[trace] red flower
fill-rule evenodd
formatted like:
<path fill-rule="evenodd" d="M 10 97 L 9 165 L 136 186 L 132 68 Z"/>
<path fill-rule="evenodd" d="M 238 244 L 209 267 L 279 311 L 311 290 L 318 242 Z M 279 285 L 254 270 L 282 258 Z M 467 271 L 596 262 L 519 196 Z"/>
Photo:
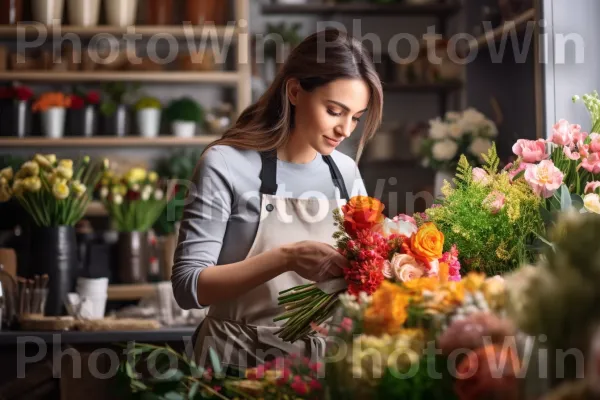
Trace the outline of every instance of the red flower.
<path fill-rule="evenodd" d="M 71 109 L 78 110 L 82 109 L 85 105 L 84 99 L 81 97 L 76 95 L 72 95 L 71 98 Z"/>
<path fill-rule="evenodd" d="M 14 93 L 17 99 L 21 101 L 26 101 L 30 100 L 33 96 L 33 92 L 30 88 L 22 86 L 21 86 L 14 89 Z"/>
<path fill-rule="evenodd" d="M 100 97 L 99 93 L 95 91 L 92 91 L 88 93 L 86 97 L 86 102 L 91 105 L 97 105 L 100 101 Z"/>
<path fill-rule="evenodd" d="M 322 385 L 321 384 L 318 380 L 314 379 L 312 379 L 309 384 L 310 390 L 313 391 L 318 391 L 322 389 Z"/>
<path fill-rule="evenodd" d="M 300 380 L 295 380 L 290 386 L 296 393 L 297 394 L 301 396 L 306 395 L 308 392 L 308 388 L 305 382 L 304 382 Z"/>

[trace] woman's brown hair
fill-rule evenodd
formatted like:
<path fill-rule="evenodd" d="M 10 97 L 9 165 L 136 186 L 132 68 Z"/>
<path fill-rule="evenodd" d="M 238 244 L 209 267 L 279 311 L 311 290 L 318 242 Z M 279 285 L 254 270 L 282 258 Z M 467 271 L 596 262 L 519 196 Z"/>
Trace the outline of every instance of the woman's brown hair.
<path fill-rule="evenodd" d="M 291 79 L 296 78 L 304 90 L 309 91 L 338 79 L 362 79 L 370 88 L 371 96 L 363 133 L 361 137 L 356 158 L 359 159 L 367 142 L 375 133 L 381 122 L 382 117 L 383 99 L 381 82 L 369 53 L 359 41 L 336 29 L 325 29 L 309 36 L 294 48 L 267 91 L 261 96 L 257 102 L 243 111 L 234 125 L 224 133 L 223 137 L 208 145 L 205 150 L 216 145 L 227 145 L 240 149 L 248 149 L 260 151 L 274 150 L 286 143 L 291 132 L 293 117 L 293 107 L 290 103 L 287 94 L 287 82 Z"/>

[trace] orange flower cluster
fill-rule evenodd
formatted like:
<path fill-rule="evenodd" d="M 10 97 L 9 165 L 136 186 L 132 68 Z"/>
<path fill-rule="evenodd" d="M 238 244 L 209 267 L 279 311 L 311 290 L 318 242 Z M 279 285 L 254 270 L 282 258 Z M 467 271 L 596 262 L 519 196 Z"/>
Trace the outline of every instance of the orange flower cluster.
<path fill-rule="evenodd" d="M 344 216 L 344 230 L 352 237 L 356 237 L 356 232 L 363 230 L 375 230 L 372 228 L 382 224 L 385 218 L 383 214 L 384 206 L 379 200 L 368 196 L 354 196 L 342 208 Z"/>
<path fill-rule="evenodd" d="M 71 104 L 71 96 L 66 95 L 60 92 L 49 92 L 41 95 L 33 105 L 31 109 L 35 112 L 43 112 L 55 107 L 62 108 L 69 108 Z"/>
<path fill-rule="evenodd" d="M 409 298 L 406 296 L 402 287 L 388 281 L 384 281 L 379 288 L 373 295 L 371 304 L 366 310 L 364 316 L 364 325 L 365 333 L 373 335 L 381 335 L 386 333 L 392 335 L 399 333 L 403 330 L 403 325 L 407 318 L 407 310 Z"/>

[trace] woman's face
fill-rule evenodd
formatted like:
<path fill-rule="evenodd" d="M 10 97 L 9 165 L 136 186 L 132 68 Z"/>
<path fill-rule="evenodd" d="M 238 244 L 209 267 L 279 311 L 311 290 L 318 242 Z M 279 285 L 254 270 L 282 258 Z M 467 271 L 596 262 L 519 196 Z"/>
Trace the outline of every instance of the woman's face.
<path fill-rule="evenodd" d="M 329 155 L 342 141 L 350 136 L 356 127 L 360 119 L 367 110 L 370 99 L 370 92 L 369 87 L 362 79 L 338 79 L 316 89 L 311 92 L 304 91 L 296 80 L 290 81 L 289 94 L 290 101 L 295 107 L 295 121 L 294 134 L 300 134 L 312 148 L 324 155 Z"/>

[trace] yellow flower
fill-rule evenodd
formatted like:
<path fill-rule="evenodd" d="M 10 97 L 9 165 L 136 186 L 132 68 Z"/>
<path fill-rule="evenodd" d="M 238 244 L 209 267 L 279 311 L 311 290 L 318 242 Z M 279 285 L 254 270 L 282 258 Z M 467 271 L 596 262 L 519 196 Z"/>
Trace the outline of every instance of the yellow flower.
<path fill-rule="evenodd" d="M 61 200 L 65 199 L 69 196 L 70 192 L 69 188 L 66 182 L 59 181 L 54 184 L 52 190 L 53 194 L 56 199 Z"/>
<path fill-rule="evenodd" d="M 15 196 L 19 196 L 23 194 L 24 189 L 23 185 L 23 181 L 20 179 L 18 179 L 13 182 L 12 191 Z"/>
<path fill-rule="evenodd" d="M 63 167 L 69 169 L 73 169 L 73 161 L 70 159 L 63 159 L 61 160 L 60 160 L 58 165 L 59 167 Z"/>
<path fill-rule="evenodd" d="M 40 154 L 36 154 L 34 157 L 34 161 L 43 169 L 48 170 L 52 169 L 53 165 L 56 160 L 56 156 L 52 155 L 50 155 L 44 156 Z"/>
<path fill-rule="evenodd" d="M 0 176 L 0 186 L 7 186 L 8 184 L 8 182 L 6 178 L 2 176 Z"/>
<path fill-rule="evenodd" d="M 56 163 L 57 159 L 56 155 L 54 154 L 48 154 L 45 156 L 48 161 L 53 165 Z"/>
<path fill-rule="evenodd" d="M 74 181 L 72 184 L 72 188 L 73 192 L 76 196 L 78 198 L 82 197 L 85 193 L 87 189 L 85 185 L 78 181 Z"/>
<path fill-rule="evenodd" d="M 145 169 L 141 168 L 133 168 L 129 170 L 125 176 L 126 181 L 130 183 L 134 183 L 144 181 L 146 178 L 147 174 Z"/>
<path fill-rule="evenodd" d="M 24 174 L 23 178 L 24 177 L 30 177 L 37 176 L 39 175 L 39 171 L 40 169 L 38 163 L 37 163 L 33 161 L 28 161 L 23 164 L 21 168 L 22 174 Z"/>
<path fill-rule="evenodd" d="M 5 185 L 1 185 L 0 188 L 0 203 L 9 201 L 11 199 L 12 195 L 10 187 L 9 187 Z"/>
<path fill-rule="evenodd" d="M 33 193 L 38 192 L 41 188 L 41 181 L 39 177 L 35 176 L 36 177 L 31 177 L 25 178 L 22 182 L 23 188 L 28 191 Z"/>
<path fill-rule="evenodd" d="M 103 168 L 104 170 L 108 170 L 110 167 L 110 162 L 106 157 L 103 161 Z"/>
<path fill-rule="evenodd" d="M 72 168 L 70 168 L 63 166 L 58 166 L 56 169 L 56 173 L 59 177 L 64 179 L 67 180 L 71 179 L 73 176 L 73 172 Z"/>
<path fill-rule="evenodd" d="M 9 181 L 13 179 L 13 175 L 14 175 L 12 167 L 8 167 L 1 170 L 0 171 L 0 177 L 4 178 Z"/>
<path fill-rule="evenodd" d="M 153 171 L 148 174 L 148 180 L 152 183 L 156 182 L 158 179 L 158 174 L 155 172 Z"/>
<path fill-rule="evenodd" d="M 385 333 L 394 334 L 400 332 L 407 317 L 408 296 L 404 292 L 401 287 L 388 281 L 384 281 L 377 291 L 373 294 L 371 303 L 365 312 L 364 319 L 365 332 L 369 334 L 374 334 L 376 335 Z"/>
<path fill-rule="evenodd" d="M 474 292 L 480 290 L 484 283 L 486 278 L 485 274 L 483 273 L 470 272 L 461 280 L 464 284 L 465 289 L 471 292 Z"/>

